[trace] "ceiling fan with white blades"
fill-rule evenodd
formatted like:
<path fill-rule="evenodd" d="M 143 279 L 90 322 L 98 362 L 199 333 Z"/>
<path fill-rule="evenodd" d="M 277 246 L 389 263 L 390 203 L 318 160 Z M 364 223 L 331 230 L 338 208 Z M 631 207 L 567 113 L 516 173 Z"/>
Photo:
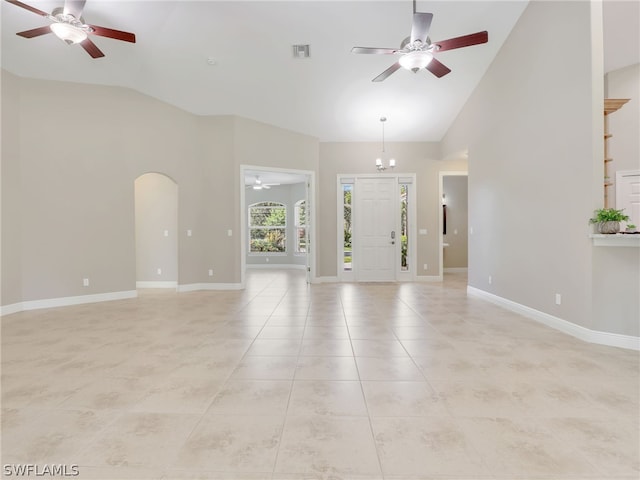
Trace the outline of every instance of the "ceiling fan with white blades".
<path fill-rule="evenodd" d="M 78 44 L 94 59 L 104 57 L 103 53 L 90 38 L 90 34 L 134 43 L 136 42 L 135 34 L 90 24 L 86 24 L 82 15 L 86 0 L 65 0 L 64 6 L 55 8 L 52 12 L 48 13 L 16 0 L 5 0 L 10 3 L 39 15 L 51 21 L 49 25 L 17 33 L 17 35 L 26 38 L 32 38 L 47 34 L 52 33 L 69 45 Z"/>
<path fill-rule="evenodd" d="M 435 53 L 481 44 L 488 42 L 488 32 L 484 31 L 431 43 L 429 35 L 433 14 L 416 12 L 416 0 L 413 0 L 413 17 L 411 35 L 403 40 L 399 49 L 393 48 L 382 48 L 354 47 L 351 51 L 356 54 L 391 54 L 400 55 L 399 60 L 371 81 L 376 82 L 381 82 L 402 67 L 415 73 L 424 68 L 439 78 L 451 72 L 449 68 L 433 57 Z"/>
<path fill-rule="evenodd" d="M 278 186 L 281 184 L 279 183 L 263 183 L 259 176 L 256 176 L 255 181 L 252 185 L 247 185 L 247 188 L 251 187 L 255 190 L 269 189 L 273 186 Z"/>

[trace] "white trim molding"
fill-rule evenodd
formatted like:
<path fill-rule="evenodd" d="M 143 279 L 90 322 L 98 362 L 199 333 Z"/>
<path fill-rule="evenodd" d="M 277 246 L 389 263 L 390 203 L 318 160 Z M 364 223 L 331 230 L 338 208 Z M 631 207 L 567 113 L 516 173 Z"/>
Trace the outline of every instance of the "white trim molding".
<path fill-rule="evenodd" d="M 247 269 L 287 269 L 306 270 L 307 266 L 303 264 L 253 264 L 247 263 L 246 266 Z"/>
<path fill-rule="evenodd" d="M 39 309 L 78 305 L 83 304 L 137 298 L 137 290 L 131 290 L 129 291 L 113 292 L 76 296 L 37 300 L 28 301 L 0 307 L 0 315 L 2 316 L 20 312 Z"/>
<path fill-rule="evenodd" d="M 619 233 L 617 234 L 590 234 L 589 236 L 592 240 L 594 246 L 601 247 L 640 247 L 640 234 L 627 234 Z"/>
<path fill-rule="evenodd" d="M 479 298 L 483 299 L 506 309 L 517 313 L 586 342 L 628 349 L 640 351 L 640 337 L 612 333 L 592 330 L 543 312 L 537 310 L 476 288 L 471 286 L 467 286 L 467 294 Z"/>
<path fill-rule="evenodd" d="M 4 316 L 20 312 L 24 310 L 23 305 L 22 303 L 15 303 L 10 305 L 2 306 L 0 308 L 0 316 Z"/>
<path fill-rule="evenodd" d="M 136 281 L 136 288 L 140 288 L 142 289 L 146 288 L 157 289 L 177 289 L 178 284 L 177 281 Z"/>
<path fill-rule="evenodd" d="M 188 292 L 206 290 L 241 290 L 243 287 L 241 283 L 196 283 L 190 284 L 178 285 L 177 290 L 179 292 Z"/>

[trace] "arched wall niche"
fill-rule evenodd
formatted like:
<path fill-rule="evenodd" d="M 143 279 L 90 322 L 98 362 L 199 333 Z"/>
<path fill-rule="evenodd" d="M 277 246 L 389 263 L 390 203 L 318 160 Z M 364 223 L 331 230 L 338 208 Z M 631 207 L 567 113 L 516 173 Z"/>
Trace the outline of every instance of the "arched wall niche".
<path fill-rule="evenodd" d="M 148 172 L 137 177 L 134 182 L 135 198 L 135 231 L 136 253 L 136 288 L 176 288 L 178 283 L 178 184 L 170 176 L 157 172 Z"/>

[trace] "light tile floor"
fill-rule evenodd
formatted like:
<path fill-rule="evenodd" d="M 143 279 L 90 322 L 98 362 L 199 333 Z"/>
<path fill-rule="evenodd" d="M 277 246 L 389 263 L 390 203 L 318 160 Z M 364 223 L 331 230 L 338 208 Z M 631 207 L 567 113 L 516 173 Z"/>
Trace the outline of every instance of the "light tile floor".
<path fill-rule="evenodd" d="M 639 353 L 584 343 L 478 299 L 466 297 L 465 275 L 447 275 L 444 284 L 331 284 L 307 286 L 300 271 L 252 271 L 245 291 L 174 293 L 143 290 L 137 299 L 19 313 L 2 318 L 2 464 L 78 464 L 81 479 L 227 479 L 232 480 L 363 479 L 638 479 L 640 475 L 639 416 Z"/>

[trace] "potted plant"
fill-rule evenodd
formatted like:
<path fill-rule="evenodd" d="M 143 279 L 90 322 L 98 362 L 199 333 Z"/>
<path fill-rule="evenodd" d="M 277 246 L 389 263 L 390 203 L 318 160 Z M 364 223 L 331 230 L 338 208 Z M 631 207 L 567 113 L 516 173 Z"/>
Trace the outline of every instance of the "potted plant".
<path fill-rule="evenodd" d="M 623 210 L 617 210 L 613 208 L 603 208 L 594 211 L 594 216 L 589 221 L 590 224 L 595 224 L 598 233 L 605 234 L 614 234 L 620 232 L 620 222 L 629 220 L 629 217 L 623 213 Z"/>
<path fill-rule="evenodd" d="M 629 223 L 631 224 L 627 224 L 626 229 L 626 233 L 635 233 L 637 232 L 636 225 Z"/>

